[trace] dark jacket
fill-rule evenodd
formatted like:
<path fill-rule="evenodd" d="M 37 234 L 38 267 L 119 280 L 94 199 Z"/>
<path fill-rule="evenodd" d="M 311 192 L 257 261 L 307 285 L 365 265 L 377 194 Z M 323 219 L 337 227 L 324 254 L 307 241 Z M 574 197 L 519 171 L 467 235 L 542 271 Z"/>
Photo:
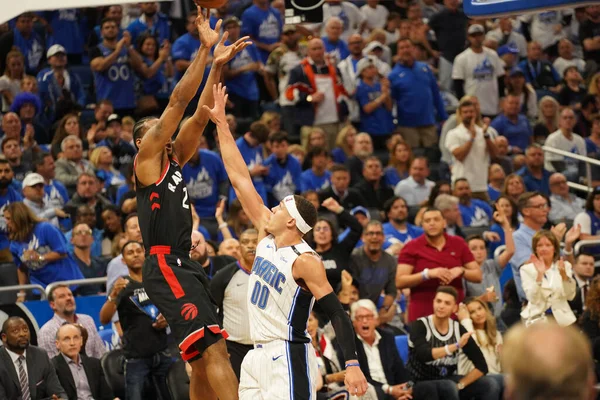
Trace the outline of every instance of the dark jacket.
<path fill-rule="evenodd" d="M 98 359 L 81 354 L 80 356 L 92 395 L 95 400 L 113 400 L 114 396 L 107 383 L 101 363 Z M 59 354 L 52 359 L 53 364 L 60 382 L 66 392 L 68 400 L 77 400 L 77 394 L 76 387 L 72 373 L 63 355 Z"/>
<path fill-rule="evenodd" d="M 30 345 L 25 352 L 29 387 L 32 400 L 39 400 L 49 398 L 56 394 L 59 398 L 66 399 L 66 394 L 60 383 L 54 368 L 46 352 L 42 349 L 36 346 Z M 16 400 L 21 398 L 21 390 L 18 373 L 8 352 L 4 347 L 0 347 L 0 399 Z"/>
<path fill-rule="evenodd" d="M 382 209 L 385 202 L 390 198 L 394 196 L 394 190 L 386 185 L 383 177 L 380 181 L 379 188 L 375 189 L 374 185 L 364 180 L 364 179 L 360 182 L 353 186 L 355 190 L 358 190 L 362 194 L 365 199 L 366 203 L 364 205 L 365 207 L 370 208 Z"/>
<path fill-rule="evenodd" d="M 330 197 L 334 199 L 348 211 L 352 210 L 355 206 L 363 206 L 366 202 L 364 198 L 357 190 L 352 188 L 348 188 L 347 194 L 342 201 L 334 191 L 330 185 L 329 187 L 318 192 L 320 202 L 322 202 L 326 199 Z"/>
<path fill-rule="evenodd" d="M 583 314 L 583 305 L 584 307 L 582 296 L 582 290 L 580 286 L 578 281 L 576 279 L 576 293 L 574 298 L 570 301 L 568 301 L 570 307 L 573 312 L 577 318 L 578 320 Z"/>
<path fill-rule="evenodd" d="M 215 273 L 210 283 L 210 288 L 211 294 L 216 304 L 221 325 L 223 321 L 223 304 L 225 291 L 231 280 L 235 274 L 240 268 L 237 261 L 227 265 Z"/>

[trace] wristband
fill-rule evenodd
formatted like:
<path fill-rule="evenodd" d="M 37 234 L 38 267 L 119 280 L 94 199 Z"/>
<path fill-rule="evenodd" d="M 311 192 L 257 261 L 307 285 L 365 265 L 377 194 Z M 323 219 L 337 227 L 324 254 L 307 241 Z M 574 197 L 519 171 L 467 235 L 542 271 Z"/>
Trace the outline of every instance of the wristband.
<path fill-rule="evenodd" d="M 218 229 L 223 229 L 228 227 L 228 224 L 224 222 L 225 223 L 222 223 L 218 225 Z"/>
<path fill-rule="evenodd" d="M 427 268 L 423 270 L 421 274 L 422 276 L 422 278 L 425 282 L 425 280 L 429 280 L 428 271 L 430 270 Z"/>
<path fill-rule="evenodd" d="M 451 356 L 452 354 L 452 352 L 450 350 L 448 345 L 446 344 L 444 347 L 445 351 L 448 356 Z"/>
<path fill-rule="evenodd" d="M 391 386 L 388 384 L 384 384 L 383 386 L 382 384 L 382 389 L 385 394 L 391 395 Z"/>
<path fill-rule="evenodd" d="M 456 344 L 457 348 L 458 349 L 462 348 L 461 347 L 459 343 L 459 342 L 454 343 Z"/>
<path fill-rule="evenodd" d="M 563 250 L 563 254 L 566 255 L 571 255 L 573 254 L 573 250 L 567 251 L 568 250 Z"/>
<path fill-rule="evenodd" d="M 349 367 L 360 367 L 360 364 L 357 362 L 353 363 L 346 363 L 345 365 L 345 369 L 347 369 Z"/>

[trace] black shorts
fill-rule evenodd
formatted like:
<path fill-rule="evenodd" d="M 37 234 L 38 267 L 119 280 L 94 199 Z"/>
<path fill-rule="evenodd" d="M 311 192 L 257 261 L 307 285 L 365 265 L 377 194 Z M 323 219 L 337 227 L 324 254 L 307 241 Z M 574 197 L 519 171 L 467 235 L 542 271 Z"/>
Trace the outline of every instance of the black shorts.
<path fill-rule="evenodd" d="M 144 286 L 149 297 L 165 318 L 178 342 L 183 361 L 189 361 L 202 355 L 205 349 L 222 338 L 226 339 L 228 335 L 220 326 L 215 304 L 212 300 L 208 287 L 209 281 L 201 266 L 197 263 L 189 259 L 188 254 L 172 252 L 169 246 L 153 246 L 150 250 L 150 254 L 146 258 L 142 269 Z"/>

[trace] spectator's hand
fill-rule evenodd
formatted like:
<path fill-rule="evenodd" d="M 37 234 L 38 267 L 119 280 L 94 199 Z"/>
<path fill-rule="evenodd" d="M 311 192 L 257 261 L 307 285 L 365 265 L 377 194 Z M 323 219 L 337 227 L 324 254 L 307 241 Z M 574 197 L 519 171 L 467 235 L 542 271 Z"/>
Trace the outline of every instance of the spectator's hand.
<path fill-rule="evenodd" d="M 268 51 L 271 52 L 278 48 L 283 43 L 279 42 L 278 42 L 268 45 Z"/>
<path fill-rule="evenodd" d="M 163 62 L 167 60 L 171 52 L 171 45 L 169 41 L 168 40 L 164 40 L 162 45 L 159 51 L 159 57 Z"/>
<path fill-rule="evenodd" d="M 222 199 L 218 201 L 217 206 L 215 212 L 215 218 L 218 224 L 224 223 L 223 215 L 225 208 L 225 200 Z"/>
<path fill-rule="evenodd" d="M 445 283 L 449 283 L 460 277 L 464 274 L 464 268 L 459 266 L 452 268 L 449 270 L 451 275 L 451 277 L 449 281 Z"/>
<path fill-rule="evenodd" d="M 565 261 L 563 256 L 562 255 L 559 259 L 558 264 L 558 270 L 560 274 L 563 281 L 565 281 L 569 280 L 569 278 L 566 272 L 566 270 Z"/>
<path fill-rule="evenodd" d="M 17 303 L 24 302 L 26 298 L 26 293 L 23 291 L 19 291 L 17 295 L 16 300 Z"/>
<path fill-rule="evenodd" d="M 428 273 L 429 279 L 434 278 L 438 279 L 444 284 L 449 283 L 452 279 L 453 281 L 452 275 L 449 269 L 445 268 L 437 267 L 439 268 L 434 268 L 429 270 Z"/>
<path fill-rule="evenodd" d="M 220 18 L 217 22 L 214 30 L 210 27 L 209 20 L 209 9 L 203 10 L 197 2 L 197 17 L 195 21 L 196 26 L 198 31 L 200 40 L 202 45 L 209 49 L 213 47 L 219 40 L 221 26 L 223 21 Z M 227 38 L 228 34 L 226 32 L 223 36 L 222 43 Z"/>
<path fill-rule="evenodd" d="M 351 287 L 353 281 L 353 277 L 352 276 L 348 271 L 344 270 L 342 270 L 341 275 L 341 279 L 342 291 Z"/>
<path fill-rule="evenodd" d="M 491 122 L 491 119 L 488 117 L 484 117 L 483 116 L 482 121 L 485 127 L 486 125 L 488 128 Z M 485 132 L 485 129 L 484 130 Z"/>
<path fill-rule="evenodd" d="M 567 230 L 566 225 L 565 223 L 559 223 L 551 228 L 551 231 L 555 236 L 559 242 L 562 242 L 563 238 L 564 237 Z"/>
<path fill-rule="evenodd" d="M 249 170 L 250 174 L 252 177 L 259 176 L 263 176 L 269 173 L 269 168 L 266 166 L 259 164 L 258 164 L 253 167 L 253 168 Z"/>
<path fill-rule="evenodd" d="M 389 254 L 396 257 L 397 256 L 399 255 L 404 246 L 405 245 L 401 242 L 396 242 L 398 243 L 394 243 L 388 247 L 385 251 Z"/>
<path fill-rule="evenodd" d="M 504 229 L 511 229 L 511 226 L 507 216 L 501 211 L 495 211 L 493 215 L 493 220 L 497 223 Z"/>
<path fill-rule="evenodd" d="M 115 298 L 119 295 L 122 290 L 126 288 L 129 282 L 128 280 L 123 277 L 119 277 L 116 282 L 115 282 L 111 291 L 110 297 Z"/>
<path fill-rule="evenodd" d="M 495 232 L 489 231 L 485 231 L 482 235 L 482 236 L 485 241 L 492 242 L 497 242 L 501 240 L 501 238 L 499 234 Z"/>
<path fill-rule="evenodd" d="M 360 368 L 361 367 L 353 366 L 347 368 L 344 383 L 348 391 L 351 395 L 359 397 L 364 395 L 368 388 L 368 384 L 366 379 Z"/>
<path fill-rule="evenodd" d="M 553 31 L 555 35 L 557 35 L 561 33 L 563 29 L 563 28 L 562 24 L 557 24 L 553 26 Z"/>
<path fill-rule="evenodd" d="M 390 90 L 390 80 L 385 77 L 381 77 L 380 80 L 381 85 L 381 89 L 383 93 L 389 94 Z"/>
<path fill-rule="evenodd" d="M 152 325 L 153 328 L 157 330 L 161 330 L 166 328 L 168 325 L 166 320 L 162 314 L 162 313 L 158 315 L 155 321 Z"/>
<path fill-rule="evenodd" d="M 578 223 L 577 225 L 573 225 L 567 232 L 565 236 L 565 244 L 571 245 L 576 241 L 578 240 L 581 232 L 581 227 Z"/>
<path fill-rule="evenodd" d="M 322 92 L 318 92 L 318 91 L 312 94 L 312 102 L 317 104 L 323 101 L 324 99 L 324 93 Z"/>
<path fill-rule="evenodd" d="M 472 138 L 475 138 L 477 133 L 476 127 L 475 118 L 473 118 L 470 123 L 468 129 L 469 132 Z"/>
<path fill-rule="evenodd" d="M 490 287 L 486 288 L 486 292 L 484 295 L 480 296 L 480 299 L 485 302 L 492 303 L 497 302 L 499 299 L 494 289 L 494 285 Z"/>
<path fill-rule="evenodd" d="M 197 213 L 194 206 L 192 206 L 191 209 L 192 223 L 193 221 L 192 227 L 193 225 L 193 230 L 197 230 L 200 224 L 200 218 Z"/>
<path fill-rule="evenodd" d="M 459 321 L 463 321 L 464 319 L 468 319 L 470 318 L 470 314 L 468 310 L 466 305 L 464 303 L 460 303 L 456 314 Z"/>
<path fill-rule="evenodd" d="M 87 139 L 89 144 L 94 144 L 95 142 L 95 137 L 97 132 L 100 127 L 99 124 L 92 124 L 90 128 L 88 130 L 86 135 L 86 139 Z"/>
<path fill-rule="evenodd" d="M 546 267 L 543 261 L 533 254 L 529 258 L 528 262 L 533 264 L 537 272 L 542 275 L 546 272 Z"/>
<path fill-rule="evenodd" d="M 67 218 L 68 216 L 68 214 L 61 209 L 59 208 L 55 208 L 55 213 L 58 218 Z"/>
<path fill-rule="evenodd" d="M 466 332 L 466 333 L 462 335 L 459 341 L 459 344 L 460 348 L 464 348 L 464 347 L 468 342 L 468 341 L 472 334 L 472 332 Z"/>
<path fill-rule="evenodd" d="M 563 86 L 564 85 L 560 84 L 554 87 L 550 87 L 549 90 L 554 93 L 558 93 L 562 90 Z"/>
<path fill-rule="evenodd" d="M 23 141 L 24 148 L 30 148 L 34 146 L 35 145 L 35 141 L 34 137 L 35 135 L 35 130 L 32 124 L 28 123 L 25 128 L 25 132 L 24 136 Z"/>
<path fill-rule="evenodd" d="M 34 261 L 38 261 L 40 255 L 37 251 L 32 249 L 27 249 L 29 250 L 24 250 L 23 253 L 22 257 L 23 261 L 27 261 L 29 262 Z"/>
<path fill-rule="evenodd" d="M 328 210 L 332 212 L 337 214 L 343 211 L 343 208 L 334 198 L 330 197 L 323 201 L 321 205 Z"/>
<path fill-rule="evenodd" d="M 413 392 L 412 388 L 408 389 L 406 383 L 398 385 L 394 385 L 390 387 L 391 395 L 395 399 L 401 400 L 412 399 L 412 392 Z"/>
<path fill-rule="evenodd" d="M 512 146 L 511 149 L 512 154 L 523 154 L 523 150 L 520 147 L 516 146 Z"/>

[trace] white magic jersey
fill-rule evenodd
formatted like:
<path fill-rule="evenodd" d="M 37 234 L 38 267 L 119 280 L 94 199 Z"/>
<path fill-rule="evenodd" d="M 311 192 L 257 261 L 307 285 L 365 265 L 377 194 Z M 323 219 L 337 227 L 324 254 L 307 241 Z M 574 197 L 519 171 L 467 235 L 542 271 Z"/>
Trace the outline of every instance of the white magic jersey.
<path fill-rule="evenodd" d="M 314 298 L 311 293 L 304 290 L 295 282 L 292 273 L 292 267 L 294 262 L 299 255 L 309 252 L 314 253 L 313 249 L 304 241 L 297 245 L 276 249 L 274 237 L 270 235 L 260 241 L 257 247 L 256 254 L 248 284 L 248 307 L 251 338 L 256 343 L 262 343 L 275 340 L 283 340 L 306 343 L 310 342 L 310 337 L 306 330 L 308 318 L 314 302 Z"/>

